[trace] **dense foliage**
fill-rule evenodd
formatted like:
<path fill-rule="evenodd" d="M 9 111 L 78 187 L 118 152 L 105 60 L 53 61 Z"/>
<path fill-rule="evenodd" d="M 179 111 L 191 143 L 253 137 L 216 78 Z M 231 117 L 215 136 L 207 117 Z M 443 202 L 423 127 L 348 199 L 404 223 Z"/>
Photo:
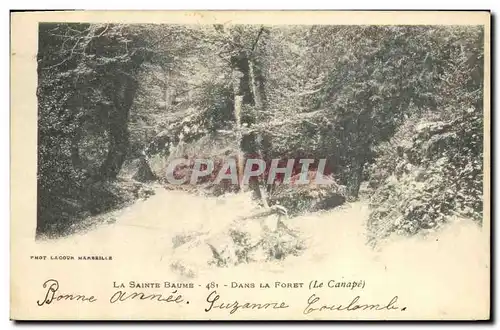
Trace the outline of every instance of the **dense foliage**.
<path fill-rule="evenodd" d="M 481 43 L 483 37 L 479 30 L 457 30 L 452 34 L 445 34 L 443 38 L 448 46 L 446 55 L 446 70 L 442 71 L 435 85 L 436 93 L 432 95 L 435 107 L 429 107 L 426 112 L 413 111 L 412 117 L 407 119 L 390 141 L 380 144 L 376 149 L 377 157 L 369 172 L 370 183 L 374 190 L 371 201 L 373 211 L 368 223 L 372 239 L 384 238 L 393 232 L 405 234 L 414 234 L 423 229 L 435 229 L 445 222 L 451 216 L 482 221 L 483 211 L 483 60 Z"/>

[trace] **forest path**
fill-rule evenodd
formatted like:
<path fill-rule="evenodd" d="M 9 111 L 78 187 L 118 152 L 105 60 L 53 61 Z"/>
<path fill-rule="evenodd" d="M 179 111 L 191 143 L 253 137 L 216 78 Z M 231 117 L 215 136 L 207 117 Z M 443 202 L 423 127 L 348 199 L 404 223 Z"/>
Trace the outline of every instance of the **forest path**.
<path fill-rule="evenodd" d="M 143 261 L 157 262 L 167 260 L 173 252 L 172 239 L 178 235 L 191 232 L 202 233 L 217 233 L 238 217 L 245 216 L 255 210 L 256 205 L 250 202 L 249 194 L 231 194 L 221 198 L 199 196 L 180 191 L 167 190 L 156 185 L 154 195 L 145 200 L 140 200 L 122 209 L 98 216 L 106 219 L 103 224 L 99 225 L 90 230 L 53 241 L 47 241 L 42 244 L 65 246 L 70 250 L 80 249 L 84 246 L 91 247 L 92 254 L 101 255 L 109 255 L 111 251 L 127 251 L 130 258 L 137 258 Z M 370 250 L 365 244 L 364 223 L 368 215 L 368 206 L 359 202 L 346 205 L 331 211 L 313 213 L 287 220 L 288 226 L 299 231 L 301 236 L 306 240 L 308 248 L 305 253 L 312 262 L 319 262 L 325 258 L 335 256 L 336 259 L 343 258 L 354 253 L 362 253 Z M 302 257 L 291 257 L 295 259 Z"/>
<path fill-rule="evenodd" d="M 93 246 L 95 253 L 104 253 L 110 249 L 114 250 L 120 247 L 126 249 L 133 246 L 133 255 L 155 258 L 162 258 L 172 245 L 172 240 L 176 235 L 188 232 L 216 232 L 226 226 L 238 217 L 245 216 L 255 210 L 256 206 L 250 202 L 249 194 L 230 194 L 220 198 L 199 196 L 180 191 L 167 190 L 156 185 L 154 195 L 145 200 L 139 200 L 124 208 L 98 216 L 104 224 L 100 224 L 85 232 L 75 234 L 53 241 L 47 241 L 43 244 L 70 244 L 76 246 Z M 330 211 L 313 213 L 286 220 L 291 228 L 298 230 L 308 243 L 308 249 L 318 260 L 323 258 L 322 254 L 332 255 L 344 250 L 365 250 L 364 223 L 368 215 L 368 206 L 359 202 L 346 205 Z M 155 250 L 158 246 L 165 247 Z"/>

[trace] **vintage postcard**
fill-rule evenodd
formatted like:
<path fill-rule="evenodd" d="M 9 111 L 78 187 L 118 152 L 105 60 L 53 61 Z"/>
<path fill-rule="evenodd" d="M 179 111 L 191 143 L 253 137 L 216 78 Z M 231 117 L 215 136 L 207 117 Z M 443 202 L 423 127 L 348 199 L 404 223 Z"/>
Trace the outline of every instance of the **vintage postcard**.
<path fill-rule="evenodd" d="M 53 12 L 11 12 L 11 318 L 15 320 L 488 320 L 490 316 L 490 13 L 486 11 L 467 12 L 259 11 L 57 11 Z"/>

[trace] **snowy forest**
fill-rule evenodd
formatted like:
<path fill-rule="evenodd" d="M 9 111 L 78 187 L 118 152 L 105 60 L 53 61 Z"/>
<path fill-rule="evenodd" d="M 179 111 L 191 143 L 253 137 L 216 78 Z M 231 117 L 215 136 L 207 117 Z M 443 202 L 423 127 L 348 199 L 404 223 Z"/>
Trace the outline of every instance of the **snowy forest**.
<path fill-rule="evenodd" d="M 103 219 L 105 214 L 154 196 L 157 188 L 212 198 L 249 192 L 257 208 L 285 214 L 289 218 L 343 207 L 349 203 L 362 202 L 370 207 L 366 222 L 367 242 L 375 242 L 390 235 L 415 235 L 445 225 L 451 216 L 481 222 L 483 217 L 483 27 L 461 26 L 217 25 L 196 25 L 44 23 L 39 25 L 38 61 L 38 199 L 37 236 L 42 237 L 61 237 L 83 228 L 89 219 Z M 247 187 L 201 180 L 197 184 L 171 185 L 165 179 L 165 167 L 174 158 L 244 159 L 255 155 L 267 159 L 326 159 L 331 185 L 308 185 L 298 188 L 277 183 L 270 186 L 256 179 Z M 280 258 L 285 252 L 274 252 L 273 257 Z"/>

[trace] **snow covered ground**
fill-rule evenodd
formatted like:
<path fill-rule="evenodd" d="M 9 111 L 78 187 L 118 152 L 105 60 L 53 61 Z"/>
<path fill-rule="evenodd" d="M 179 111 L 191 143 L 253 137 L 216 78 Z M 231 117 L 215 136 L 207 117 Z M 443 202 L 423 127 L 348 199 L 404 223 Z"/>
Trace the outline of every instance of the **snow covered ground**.
<path fill-rule="evenodd" d="M 307 242 L 307 248 L 301 256 L 291 256 L 282 261 L 243 264 L 235 267 L 225 268 L 208 267 L 206 260 L 211 256 L 208 248 L 173 249 L 172 238 L 181 233 L 192 232 L 205 233 L 222 228 L 239 216 L 249 214 L 255 206 L 248 202 L 248 196 L 244 194 L 228 196 L 224 198 L 207 198 L 177 191 L 169 191 L 158 187 L 155 195 L 121 210 L 108 214 L 110 221 L 86 233 L 69 236 L 63 239 L 39 242 L 40 254 L 64 253 L 70 255 L 92 255 L 113 256 L 113 274 L 105 274 L 105 279 L 124 278 L 125 270 L 128 281 L 146 279 L 151 274 L 160 274 L 172 281 L 191 281 L 202 278 L 226 278 L 258 281 L 273 278 L 279 281 L 307 281 L 313 277 L 338 281 L 366 280 L 366 294 L 371 297 L 391 292 L 414 301 L 432 300 L 425 304 L 419 303 L 420 313 L 434 315 L 438 309 L 443 317 L 465 313 L 471 315 L 476 307 L 479 314 L 489 302 L 483 298 L 489 289 L 488 271 L 483 271 L 489 266 L 489 251 L 488 242 L 480 228 L 471 222 L 457 222 L 436 233 L 430 234 L 425 237 L 395 238 L 374 249 L 365 244 L 365 222 L 369 213 L 368 206 L 363 202 L 351 203 L 330 211 L 320 212 L 289 219 L 288 226 L 299 231 Z M 484 301 L 484 305 L 479 306 L 456 302 L 466 298 L 471 301 Z M 171 267 L 179 259 L 178 267 Z"/>

